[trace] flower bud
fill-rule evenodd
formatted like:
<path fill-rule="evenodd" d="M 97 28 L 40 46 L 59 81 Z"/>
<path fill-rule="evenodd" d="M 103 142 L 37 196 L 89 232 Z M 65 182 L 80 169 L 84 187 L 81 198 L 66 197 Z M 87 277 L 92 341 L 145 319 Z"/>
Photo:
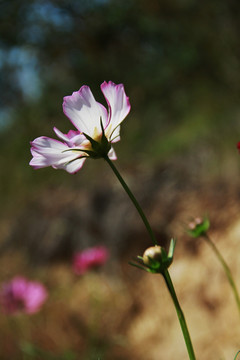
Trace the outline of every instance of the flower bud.
<path fill-rule="evenodd" d="M 153 246 L 146 249 L 143 255 L 143 261 L 145 265 L 152 265 L 153 262 L 161 262 L 162 260 L 162 250 L 161 246 L 155 245 L 157 246 Z"/>
<path fill-rule="evenodd" d="M 195 238 L 202 236 L 204 236 L 208 230 L 210 226 L 210 222 L 208 218 L 207 217 L 203 218 L 198 217 L 196 218 L 188 224 L 188 229 L 187 231 L 189 235 Z"/>
<path fill-rule="evenodd" d="M 168 268 L 171 264 L 173 260 L 174 251 L 176 242 L 174 239 L 171 239 L 168 254 L 164 248 L 158 245 L 153 246 L 146 249 L 143 255 L 144 256 L 138 256 L 138 260 L 139 260 L 138 264 L 137 264 L 130 262 L 130 264 L 141 269 L 151 273 L 161 273 L 163 274 Z M 146 266 L 141 266 L 144 265 Z"/>

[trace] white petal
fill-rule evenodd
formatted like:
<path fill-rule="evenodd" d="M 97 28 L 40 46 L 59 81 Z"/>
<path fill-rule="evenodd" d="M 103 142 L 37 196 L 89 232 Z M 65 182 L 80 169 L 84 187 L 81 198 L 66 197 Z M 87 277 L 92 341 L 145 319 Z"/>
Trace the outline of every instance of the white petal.
<path fill-rule="evenodd" d="M 81 164 L 83 163 L 82 159 L 78 159 L 81 157 L 81 152 L 70 151 L 77 148 L 70 148 L 66 145 L 57 140 L 46 137 L 39 137 L 32 142 L 31 152 L 33 156 L 32 160 L 30 161 L 30 165 L 37 169 L 44 167 L 51 166 L 55 168 L 63 168 L 67 170 L 67 165 L 73 161 L 77 160 L 81 160 Z M 78 162 L 79 169 L 81 167 Z"/>
<path fill-rule="evenodd" d="M 55 127 L 53 129 L 56 134 L 59 138 L 67 143 L 69 142 L 69 138 L 67 134 L 63 134 L 60 130 Z"/>
<path fill-rule="evenodd" d="M 39 156 L 34 156 L 31 160 L 29 164 L 30 165 L 34 168 L 37 169 L 45 167 L 52 165 L 48 163 L 46 159 L 46 158 L 43 157 L 38 155 Z"/>
<path fill-rule="evenodd" d="M 107 117 L 107 111 L 105 107 L 96 101 L 89 87 L 87 86 L 82 86 L 79 91 L 75 92 L 70 96 L 64 97 L 63 110 L 65 114 L 79 131 L 83 132 L 92 137 L 102 133 L 101 128 L 100 119 L 102 119 L 103 125 L 105 129 L 108 120 Z"/>
<path fill-rule="evenodd" d="M 118 126 L 111 134 L 111 141 L 112 143 L 116 143 L 116 142 L 120 141 L 120 126 Z"/>
<path fill-rule="evenodd" d="M 68 172 L 72 174 L 75 173 L 81 169 L 86 159 L 87 158 L 81 158 L 77 159 L 61 167 L 58 167 L 64 169 Z"/>
<path fill-rule="evenodd" d="M 51 150 L 51 149 L 55 151 L 58 150 L 64 150 L 67 148 L 66 144 L 64 144 L 58 140 L 53 139 L 48 137 L 42 136 L 35 139 L 35 140 L 31 142 L 32 147 L 37 150 L 38 149 L 43 149 L 47 148 Z"/>
<path fill-rule="evenodd" d="M 117 85 L 110 81 L 109 82 L 105 82 L 101 84 L 101 89 L 104 95 L 109 107 L 109 119 L 108 126 L 111 126 L 111 132 L 112 134 L 114 130 L 117 126 L 121 125 L 120 124 L 128 114 L 130 110 L 131 107 L 129 102 L 129 98 L 126 96 L 123 84 L 119 84 Z M 107 133 L 107 128 L 106 131 Z"/>
<path fill-rule="evenodd" d="M 70 147 L 75 146 L 79 146 L 84 141 L 86 141 L 86 137 L 83 135 L 78 131 L 70 130 L 67 134 L 63 134 L 60 130 L 55 127 L 53 129 L 56 134 L 59 138 L 67 143 Z"/>
<path fill-rule="evenodd" d="M 113 148 L 112 146 L 108 153 L 108 155 L 109 159 L 113 160 L 117 160 L 117 157 L 115 152 Z"/>

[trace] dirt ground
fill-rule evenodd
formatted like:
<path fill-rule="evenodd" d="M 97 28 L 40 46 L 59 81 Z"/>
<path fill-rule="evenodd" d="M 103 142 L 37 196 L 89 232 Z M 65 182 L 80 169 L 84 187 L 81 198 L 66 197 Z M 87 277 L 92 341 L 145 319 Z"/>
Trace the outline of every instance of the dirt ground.
<path fill-rule="evenodd" d="M 47 261 L 36 265 L 29 256 L 20 246 L 5 247 L 1 254 L 1 282 L 5 281 L 18 273 L 43 282 L 49 290 L 49 299 L 38 314 L 30 316 L 22 314 L 15 316 L 0 315 L 0 359 L 25 359 L 133 360 L 163 360 L 188 359 L 187 353 L 177 316 L 167 289 L 161 275 L 148 274 L 129 265 L 130 260 L 143 252 L 149 243 L 144 228 L 139 226 L 139 215 L 127 217 L 133 211 L 131 205 L 124 208 L 126 199 L 118 196 L 118 188 L 112 192 L 114 207 L 117 199 L 119 206 L 126 215 L 127 235 L 116 222 L 114 231 L 126 240 L 121 245 L 112 233 L 113 242 L 108 244 L 112 254 L 108 263 L 102 268 L 96 271 L 91 271 L 80 277 L 73 275 L 70 260 Z M 208 244 L 201 239 L 190 239 L 184 231 L 184 226 L 191 217 L 203 215 L 207 208 L 211 223 L 209 234 L 221 252 L 231 269 L 238 288 L 240 290 L 240 236 L 239 199 L 240 189 L 238 185 L 229 187 L 225 182 L 193 187 L 182 187 L 177 196 L 173 185 L 169 191 L 169 180 L 152 194 L 150 192 L 141 198 L 161 244 L 168 247 L 171 232 L 177 237 L 174 260 L 169 271 L 187 321 L 197 359 L 202 360 L 233 360 L 235 355 L 240 348 L 240 315 L 231 289 L 221 266 Z M 74 195 L 59 203 L 57 212 L 52 209 L 52 198 L 59 199 L 58 191 L 51 193 L 51 201 L 45 200 L 38 206 L 55 225 L 61 223 L 61 209 L 74 200 Z M 86 214 L 81 224 L 90 223 L 91 230 L 95 226 L 95 233 L 99 235 L 99 230 Z M 4 222 L 2 235 L 11 240 L 9 223 Z M 76 204 L 84 209 L 88 200 L 81 194 L 82 203 L 75 197 Z M 34 236 L 28 232 L 21 221 L 22 227 L 13 230 L 15 238 L 17 229 L 24 229 L 25 238 Z M 103 219 L 108 217 L 111 206 L 101 209 Z M 32 208 L 31 220 L 34 220 L 34 208 Z M 39 254 L 43 254 L 42 248 L 38 244 Z M 144 203 L 148 194 L 151 200 Z M 51 237 L 51 232 L 48 227 L 47 235 Z M 37 257 L 31 247 L 33 258 Z M 65 231 L 61 228 L 58 237 Z M 36 245 L 40 241 L 36 234 Z M 62 216 L 67 219 L 65 211 Z M 24 242 L 23 232 L 21 238 Z"/>

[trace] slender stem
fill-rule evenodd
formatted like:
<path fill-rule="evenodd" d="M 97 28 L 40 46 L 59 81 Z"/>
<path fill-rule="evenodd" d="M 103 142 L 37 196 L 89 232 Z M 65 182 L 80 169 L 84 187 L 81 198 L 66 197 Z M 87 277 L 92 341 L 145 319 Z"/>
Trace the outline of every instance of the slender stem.
<path fill-rule="evenodd" d="M 234 358 L 234 360 L 236 360 L 237 359 L 238 355 L 240 352 L 240 351 L 238 351 Z"/>
<path fill-rule="evenodd" d="M 232 288 L 238 308 L 238 309 L 240 313 L 240 299 L 237 288 L 233 279 L 233 277 L 231 271 L 229 267 L 222 256 L 218 249 L 211 239 L 206 233 L 204 236 L 203 236 L 205 240 L 213 250 L 224 269 L 225 273 Z"/>
<path fill-rule="evenodd" d="M 186 321 L 182 310 L 179 303 L 170 275 L 167 269 L 165 269 L 162 273 L 163 276 L 171 296 L 176 310 L 177 314 L 181 327 L 185 342 L 189 356 L 189 360 L 196 360 L 191 340 Z"/>
<path fill-rule="evenodd" d="M 193 348 L 188 330 L 186 322 L 175 292 L 170 276 L 167 269 L 163 269 L 162 273 L 171 296 L 176 309 L 177 314 L 179 319 L 183 334 L 187 348 L 190 360 L 196 360 L 195 357 Z M 157 242 L 154 235 L 150 225 L 142 209 L 134 196 L 120 174 L 115 166 L 110 159 L 106 156 L 104 158 L 110 166 L 113 171 L 136 208 L 143 221 L 153 243 L 157 246 Z"/>
<path fill-rule="evenodd" d="M 136 208 L 139 214 L 142 219 L 145 226 L 147 230 L 154 245 L 157 245 L 157 242 L 153 232 L 149 223 L 143 211 L 135 197 L 124 180 L 111 160 L 106 156 L 104 158 L 110 166 L 113 171 L 123 187 L 126 192 Z"/>

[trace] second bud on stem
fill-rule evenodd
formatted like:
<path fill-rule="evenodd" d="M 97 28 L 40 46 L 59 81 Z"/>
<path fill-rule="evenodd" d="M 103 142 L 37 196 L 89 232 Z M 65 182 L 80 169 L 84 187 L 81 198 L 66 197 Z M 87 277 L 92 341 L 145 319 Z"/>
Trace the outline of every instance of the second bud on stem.
<path fill-rule="evenodd" d="M 164 248 L 158 245 L 152 246 L 146 249 L 143 255 L 143 257 L 139 256 L 138 257 L 143 263 L 144 267 L 144 271 L 145 270 L 152 273 L 163 273 L 171 264 L 173 260 L 173 255 L 176 241 L 172 239 L 170 245 L 168 254 Z"/>

